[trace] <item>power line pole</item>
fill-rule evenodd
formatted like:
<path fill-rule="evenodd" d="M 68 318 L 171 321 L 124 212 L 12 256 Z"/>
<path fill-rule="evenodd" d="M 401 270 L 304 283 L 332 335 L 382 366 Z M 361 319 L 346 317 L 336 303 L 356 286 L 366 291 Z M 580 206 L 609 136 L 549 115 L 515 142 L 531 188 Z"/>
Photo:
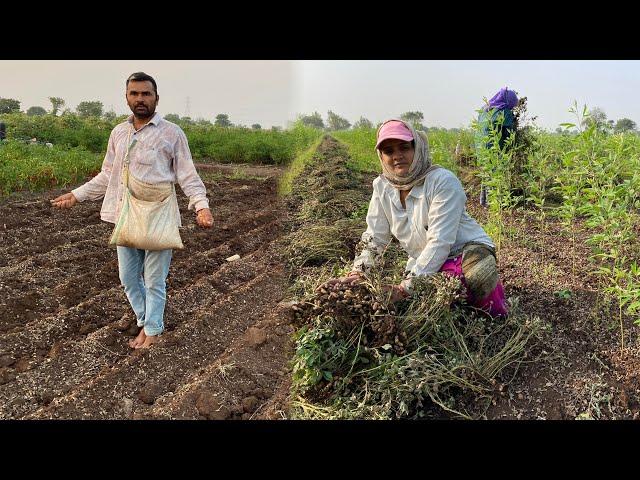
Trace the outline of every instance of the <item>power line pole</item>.
<path fill-rule="evenodd" d="M 190 97 L 187 96 L 186 98 L 185 111 L 185 117 L 189 117 L 190 115 Z"/>

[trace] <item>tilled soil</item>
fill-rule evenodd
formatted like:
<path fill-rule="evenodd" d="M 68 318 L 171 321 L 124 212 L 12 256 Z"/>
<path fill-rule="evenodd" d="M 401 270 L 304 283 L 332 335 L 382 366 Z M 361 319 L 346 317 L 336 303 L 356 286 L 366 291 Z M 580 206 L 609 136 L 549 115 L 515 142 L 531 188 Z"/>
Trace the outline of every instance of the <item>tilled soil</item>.
<path fill-rule="evenodd" d="M 63 191 L 14 196 L 0 203 L 0 419 L 66 418 L 71 419 L 183 418 L 188 419 L 281 418 L 288 382 L 288 361 L 291 355 L 290 316 L 283 302 L 287 276 L 274 244 L 282 235 L 286 213 L 276 194 L 276 168 L 265 169 L 260 177 L 227 173 L 227 167 L 208 166 L 201 169 L 214 219 L 214 228 L 206 230 L 196 226 L 194 213 L 187 210 L 188 200 L 179 189 L 178 198 L 182 214 L 184 251 L 175 251 L 168 278 L 165 330 L 160 342 L 147 350 L 132 350 L 126 343 L 137 331 L 129 305 L 119 281 L 116 251 L 107 245 L 112 226 L 98 219 L 101 202 L 84 202 L 67 211 L 54 210 L 47 201 Z M 225 258 L 238 254 L 241 260 L 227 262 Z"/>
<path fill-rule="evenodd" d="M 288 365 L 292 352 L 290 308 L 283 302 L 288 280 L 275 244 L 283 234 L 286 210 L 276 196 L 276 167 L 207 166 L 200 169 L 209 194 L 215 227 L 207 231 L 196 226 L 193 213 L 186 210 L 187 199 L 179 192 L 185 250 L 174 252 L 168 283 L 163 340 L 148 350 L 131 350 L 126 343 L 137 332 L 129 306 L 118 279 L 116 251 L 106 245 L 113 226 L 99 220 L 100 202 L 86 202 L 66 211 L 53 210 L 47 201 L 63 191 L 18 195 L 0 202 L 0 419 L 90 418 L 95 419 L 228 419 L 285 418 L 290 376 Z M 548 327 L 539 343 L 486 412 L 486 419 L 510 419 L 639 418 L 640 412 L 640 343 L 638 333 L 630 318 L 624 318 L 625 344 L 623 349 L 615 306 L 601 299 L 600 288 L 588 262 L 587 229 L 579 224 L 575 227 L 575 242 L 567 228 L 552 219 L 542 223 L 535 212 L 520 212 L 504 217 L 509 232 L 504 238 L 497 258 L 507 296 L 526 314 L 539 316 Z M 478 205 L 475 185 L 463 181 L 469 197 L 467 210 L 483 224 L 488 213 Z M 240 254 L 239 261 L 225 262 L 227 256 Z M 364 180 L 369 192 L 372 175 Z"/>

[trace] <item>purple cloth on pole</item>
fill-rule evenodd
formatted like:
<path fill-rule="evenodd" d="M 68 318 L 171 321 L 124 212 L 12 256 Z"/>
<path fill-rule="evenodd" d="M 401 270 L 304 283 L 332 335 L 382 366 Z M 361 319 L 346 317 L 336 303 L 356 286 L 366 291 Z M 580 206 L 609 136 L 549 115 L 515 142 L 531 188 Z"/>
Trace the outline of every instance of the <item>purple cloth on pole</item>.
<path fill-rule="evenodd" d="M 518 102 L 518 98 L 515 92 L 506 88 L 503 88 L 490 99 L 488 109 L 502 109 L 507 108 L 512 109 L 516 106 Z"/>

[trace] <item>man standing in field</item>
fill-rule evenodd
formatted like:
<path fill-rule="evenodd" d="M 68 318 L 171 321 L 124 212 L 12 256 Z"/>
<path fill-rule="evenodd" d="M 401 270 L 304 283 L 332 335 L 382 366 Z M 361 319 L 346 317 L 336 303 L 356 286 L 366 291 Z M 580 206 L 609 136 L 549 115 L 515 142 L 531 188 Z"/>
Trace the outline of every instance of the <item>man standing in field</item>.
<path fill-rule="evenodd" d="M 214 224 L 206 195 L 206 189 L 194 166 L 186 136 L 179 126 L 164 119 L 155 111 L 159 100 L 156 82 L 152 77 L 142 72 L 136 72 L 126 80 L 126 101 L 133 114 L 125 121 L 114 128 L 111 133 L 101 171 L 98 175 L 83 185 L 52 200 L 51 204 L 58 208 L 70 208 L 80 201 L 104 199 L 101 210 L 101 220 L 116 224 L 121 210 L 124 191 L 122 175 L 124 156 L 130 144 L 137 143 L 130 153 L 130 172 L 141 181 L 150 184 L 166 182 L 178 183 L 189 199 L 189 210 L 195 209 L 197 225 L 208 228 Z M 166 281 L 172 256 L 172 249 L 155 251 L 117 246 L 120 279 L 136 317 L 137 325 L 141 328 L 137 337 L 128 343 L 133 348 L 147 348 L 157 341 L 164 328 L 163 316 L 166 299 Z"/>

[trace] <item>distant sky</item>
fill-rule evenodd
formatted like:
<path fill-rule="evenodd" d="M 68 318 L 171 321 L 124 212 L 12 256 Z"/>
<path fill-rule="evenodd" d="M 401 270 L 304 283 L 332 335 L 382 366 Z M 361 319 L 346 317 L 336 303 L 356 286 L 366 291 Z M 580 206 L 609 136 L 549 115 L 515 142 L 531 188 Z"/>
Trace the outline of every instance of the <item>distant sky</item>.
<path fill-rule="evenodd" d="M 30 106 L 39 105 L 50 111 L 51 105 L 47 97 L 61 97 L 72 110 L 82 101 L 102 101 L 105 112 L 112 109 L 118 114 L 131 113 L 125 101 L 125 80 L 133 72 L 144 71 L 156 79 L 160 100 L 157 110 L 160 114 L 175 113 L 179 115 L 213 120 L 218 113 L 228 113 L 232 122 L 249 126 L 254 123 L 259 123 L 264 127 L 275 125 L 286 127 L 286 122 L 295 118 L 294 107 L 292 103 L 295 93 L 293 61 L 158 61 L 110 60 L 92 61 L 68 60 L 24 61 L 0 61 L 0 97 L 21 100 L 21 110 L 26 111 Z"/>
<path fill-rule="evenodd" d="M 19 99 L 23 110 L 35 105 L 50 109 L 49 96 L 63 97 L 72 110 L 82 100 L 98 100 L 103 102 L 105 110 L 113 109 L 118 114 L 129 113 L 124 98 L 124 80 L 133 71 L 145 71 L 157 79 L 160 97 L 159 112 L 212 120 L 219 113 L 228 113 L 232 122 L 248 125 L 259 123 L 266 128 L 275 125 L 286 127 L 298 114 L 318 111 L 324 119 L 329 108 L 354 123 L 361 115 L 376 123 L 409 110 L 423 112 L 426 126 L 457 127 L 469 125 L 484 97 L 491 97 L 500 87 L 507 86 L 528 97 L 529 114 L 538 116 L 537 124 L 552 131 L 560 123 L 574 120 L 567 111 L 574 100 L 592 107 L 601 107 L 610 119 L 630 118 L 640 124 L 640 102 L 636 97 L 640 83 L 640 61 L 531 61 L 527 60 L 505 61 L 272 61 L 268 60 L 240 61 L 151 61 L 117 60 L 85 61 L 76 60 L 16 61 L 0 60 L 0 97 Z"/>
<path fill-rule="evenodd" d="M 561 122 L 573 121 L 573 117 L 567 111 L 574 100 L 589 107 L 601 107 L 610 119 L 630 118 L 640 124 L 640 102 L 637 98 L 640 86 L 640 61 L 455 61 L 309 61 L 299 62 L 301 90 L 297 105 L 300 111 L 318 111 L 326 117 L 326 110 L 330 109 L 354 122 L 361 114 L 375 123 L 408 111 L 423 111 L 426 126 L 456 127 L 468 125 L 481 105 L 483 97 L 491 98 L 501 87 L 506 86 L 527 97 L 528 113 L 539 116 L 536 123 L 545 128 L 554 130 Z"/>

